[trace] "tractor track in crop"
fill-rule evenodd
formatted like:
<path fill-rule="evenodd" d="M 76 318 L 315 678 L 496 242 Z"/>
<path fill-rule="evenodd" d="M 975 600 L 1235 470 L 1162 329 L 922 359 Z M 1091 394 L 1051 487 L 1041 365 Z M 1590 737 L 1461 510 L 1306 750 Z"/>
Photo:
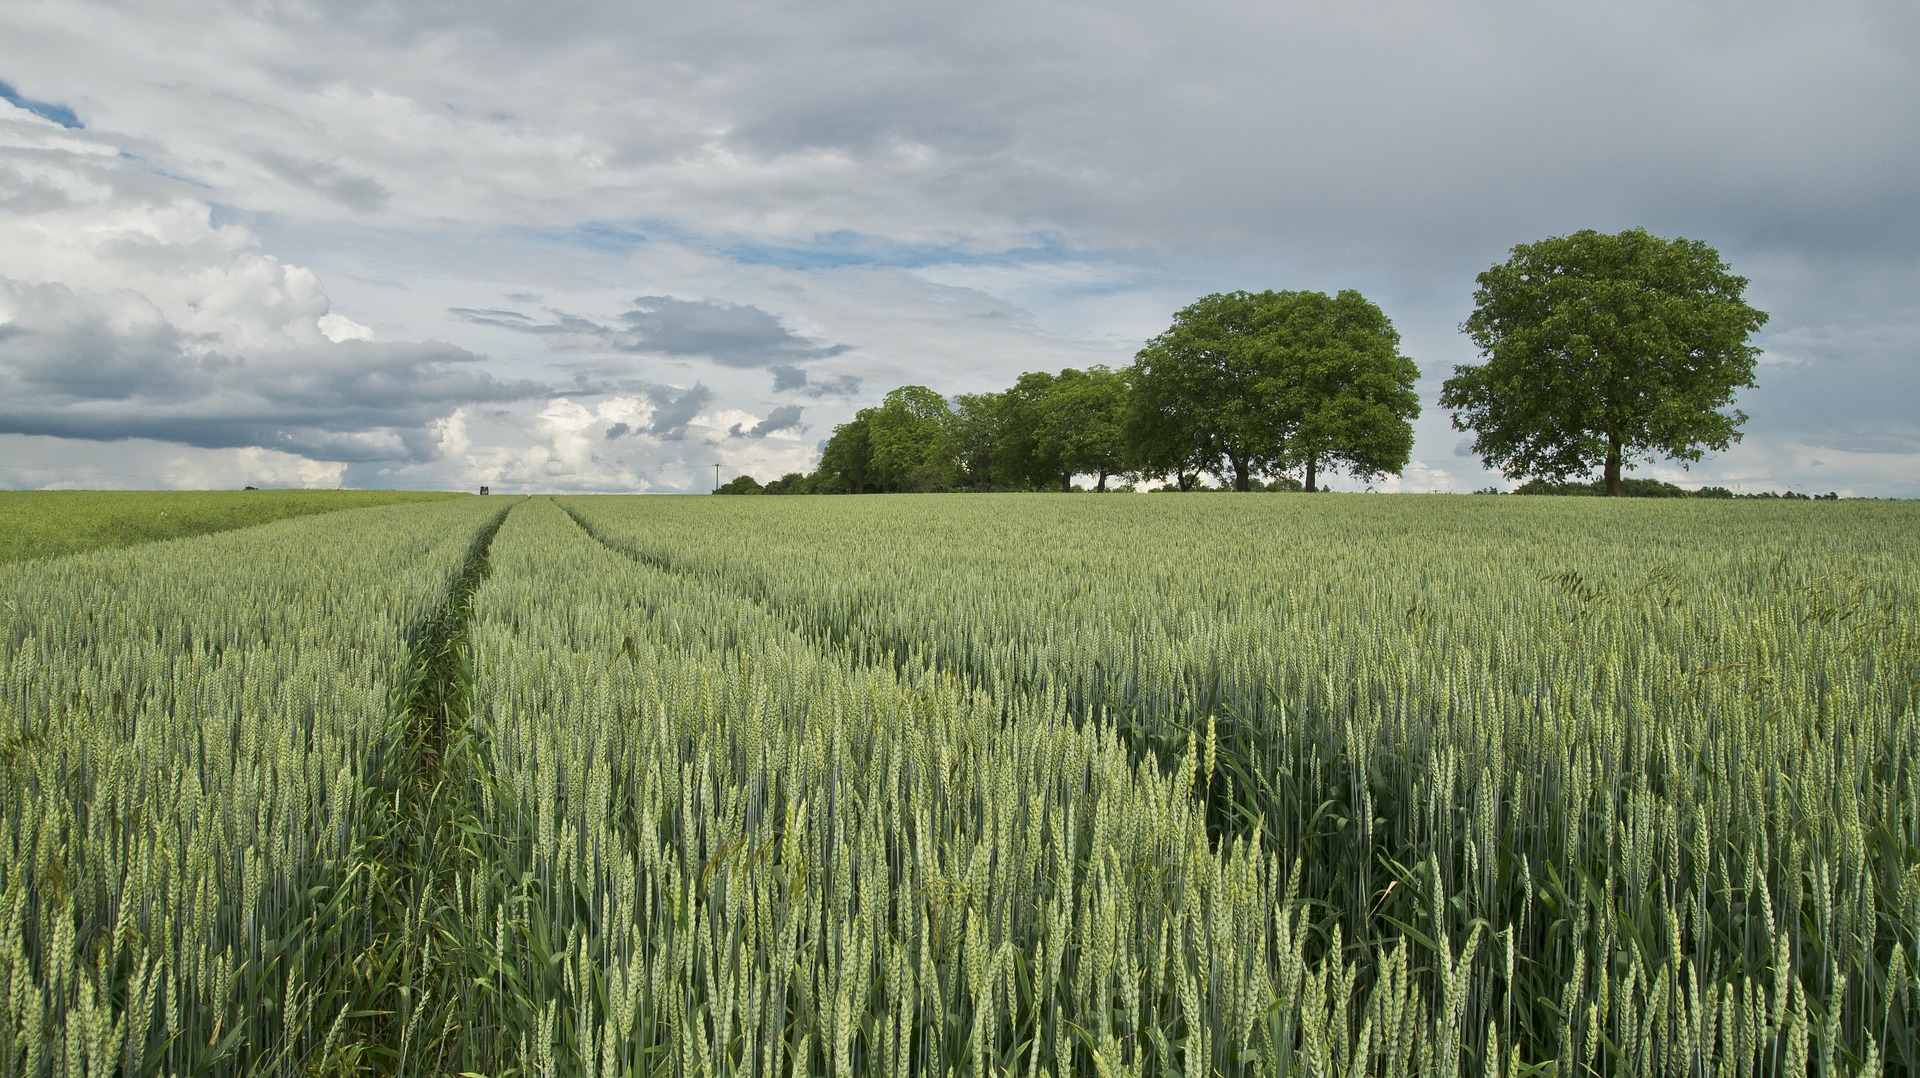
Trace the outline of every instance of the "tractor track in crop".
<path fill-rule="evenodd" d="M 473 674 L 468 636 L 475 598 L 490 572 L 489 553 L 494 539 L 519 502 L 515 500 L 476 533 L 441 605 L 412 632 L 407 677 L 394 701 L 400 716 L 397 739 L 380 780 L 368 790 L 360 870 L 367 893 L 367 947 L 355 958 L 354 978 L 359 987 L 341 1037 L 328 1039 L 336 1055 L 314 1061 L 316 1067 L 394 1074 L 438 1074 L 463 1035 L 447 1002 L 455 996 L 467 941 L 450 897 L 462 876 L 484 863 L 486 851 L 476 844 L 480 814 L 471 793 L 484 778 L 484 755 L 474 750 L 468 727 L 473 705 Z"/>
<path fill-rule="evenodd" d="M 1206 700 L 1189 725 L 1129 701 L 1105 697 L 1090 699 L 1070 690 L 1061 694 L 1068 716 L 1077 723 L 1109 723 L 1135 760 L 1151 759 L 1165 772 L 1175 771 L 1183 755 L 1207 742 L 1205 780 L 1193 793 L 1205 804 L 1209 833 L 1214 839 L 1251 834 L 1262 826 L 1261 790 L 1251 721 L 1222 705 L 1218 684 L 1200 693 Z M 1007 722 L 1014 712 L 1007 693 L 1044 694 L 1051 687 L 1042 679 L 1022 677 L 1016 684 L 964 658 L 945 655 L 920 640 L 855 633 L 766 593 L 766 589 L 710 569 L 686 564 L 662 553 L 612 537 L 567 503 L 554 501 L 581 530 L 608 550 L 663 573 L 689 578 L 742 597 L 820 648 L 841 652 L 853 662 L 888 663 L 901 680 L 913 684 L 929 674 L 946 675 L 993 700 Z M 1240 778 L 1237 785 L 1227 779 L 1230 772 Z"/>

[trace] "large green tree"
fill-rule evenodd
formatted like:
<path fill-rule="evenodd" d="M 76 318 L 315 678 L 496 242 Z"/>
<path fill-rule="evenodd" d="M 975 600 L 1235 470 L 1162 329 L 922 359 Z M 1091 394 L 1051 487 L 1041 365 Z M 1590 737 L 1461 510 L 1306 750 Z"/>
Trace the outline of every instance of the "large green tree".
<path fill-rule="evenodd" d="M 1002 453 L 1005 436 L 1005 394 L 994 392 L 956 395 L 952 403 L 952 438 L 961 485 L 983 492 L 993 490 L 995 460 Z"/>
<path fill-rule="evenodd" d="M 1052 393 L 1056 376 L 1048 372 L 1024 372 L 1011 387 L 999 395 L 1000 439 L 994 453 L 992 472 L 994 485 L 1004 489 L 1029 490 L 1058 487 L 1062 470 L 1058 443 L 1044 436 L 1047 402 Z"/>
<path fill-rule="evenodd" d="M 1260 345 L 1266 320 L 1261 294 L 1238 292 L 1206 296 L 1176 313 L 1171 328 L 1149 341 L 1136 357 L 1132 379 L 1140 400 L 1132 421 L 1144 473 L 1185 477 L 1190 469 L 1232 474 L 1235 490 L 1248 490 L 1252 475 L 1280 464 L 1285 430 L 1271 393 L 1261 388 L 1275 372 L 1269 352 Z"/>
<path fill-rule="evenodd" d="M 1094 474 L 1097 488 L 1104 491 L 1107 479 L 1124 471 L 1129 458 L 1124 419 L 1128 386 L 1122 374 L 1097 365 L 1086 370 L 1067 369 L 1058 373 L 1026 372 L 1005 392 L 958 395 L 952 402 L 951 435 L 962 485 L 976 489 L 1070 489 L 1073 475 Z"/>
<path fill-rule="evenodd" d="M 957 473 L 952 433 L 953 415 L 944 397 L 925 386 L 909 386 L 893 389 L 868 419 L 871 479 L 882 490 L 924 492 L 950 490 Z"/>
<path fill-rule="evenodd" d="M 1066 369 L 1054 377 L 1038 404 L 1037 440 L 1042 456 L 1057 472 L 1061 490 L 1070 490 L 1073 475 L 1090 474 L 1097 477 L 1096 489 L 1104 493 L 1108 478 L 1125 470 L 1128 455 L 1125 433 L 1127 382 L 1120 374 L 1098 364 L 1086 370 Z"/>
<path fill-rule="evenodd" d="M 1636 229 L 1610 235 L 1589 230 L 1514 247 L 1508 260 L 1479 275 L 1474 310 L 1464 327 L 1486 362 L 1456 367 L 1441 396 L 1457 429 L 1473 431 L 1475 452 L 1510 478 L 1531 476 L 1558 482 L 1600 470 L 1608 495 L 1624 495 L 1623 467 L 1659 455 L 1691 463 L 1738 440 L 1745 415 L 1729 406 L 1737 389 L 1752 386 L 1757 350 L 1748 342 L 1768 316 L 1743 301 L 1746 279 L 1732 274 L 1713 247 L 1686 238 L 1664 239 Z"/>
<path fill-rule="evenodd" d="M 872 488 L 871 435 L 871 421 L 877 409 L 867 408 L 858 411 L 851 421 L 836 426 L 823 449 L 820 464 L 816 472 L 815 488 L 822 493 L 864 493 Z"/>
<path fill-rule="evenodd" d="M 1149 356 L 1144 351 L 1126 373 L 1132 388 L 1127 400 L 1124 431 L 1129 471 L 1141 477 L 1170 481 L 1181 491 L 1190 491 L 1197 485 L 1202 472 L 1217 470 L 1220 460 L 1203 412 L 1193 404 L 1176 364 L 1165 354 Z"/>
<path fill-rule="evenodd" d="M 1290 468 L 1301 470 L 1306 492 L 1317 491 L 1320 470 L 1334 465 L 1359 478 L 1399 473 L 1410 458 L 1413 439 L 1411 420 L 1420 415 L 1419 397 L 1413 388 L 1419 373 L 1416 363 L 1399 352 L 1400 337 L 1383 311 L 1355 290 L 1343 290 L 1333 296 L 1305 291 L 1274 293 L 1269 302 L 1275 312 L 1267 332 L 1277 371 L 1267 389 L 1279 399 L 1273 410 L 1287 430 L 1283 454 Z"/>
<path fill-rule="evenodd" d="M 1336 296 L 1304 291 L 1240 292 L 1207 296 L 1177 313 L 1173 326 L 1142 349 L 1131 372 L 1134 388 L 1128 431 L 1142 473 L 1176 476 L 1185 490 L 1190 475 L 1200 469 L 1231 477 L 1235 490 L 1248 490 L 1255 475 L 1304 470 L 1307 489 L 1316 489 L 1319 470 L 1336 464 L 1362 476 L 1397 472 L 1407 463 L 1412 441 L 1411 420 L 1420 410 L 1413 389 L 1418 367 L 1399 352 L 1399 338 L 1384 313 L 1356 291 L 1346 290 Z"/>

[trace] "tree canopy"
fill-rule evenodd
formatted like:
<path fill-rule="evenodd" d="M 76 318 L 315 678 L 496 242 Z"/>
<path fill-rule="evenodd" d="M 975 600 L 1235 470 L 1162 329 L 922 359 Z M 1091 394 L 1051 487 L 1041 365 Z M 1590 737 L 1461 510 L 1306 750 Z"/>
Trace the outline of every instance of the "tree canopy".
<path fill-rule="evenodd" d="M 1360 476 L 1398 472 L 1409 458 L 1412 441 L 1411 419 L 1418 415 L 1417 366 L 1399 352 L 1399 337 L 1382 311 L 1356 291 L 1346 290 L 1336 296 L 1302 291 L 1214 294 L 1176 313 L 1173 325 L 1138 354 L 1133 374 L 1134 395 L 1129 426 L 1142 470 L 1175 477 L 1185 488 L 1188 475 L 1204 470 L 1231 476 L 1236 490 L 1250 490 L 1255 476 L 1303 470 L 1306 490 L 1316 489 L 1318 470 L 1335 463 Z"/>
<path fill-rule="evenodd" d="M 964 487 L 985 492 L 994 488 L 994 467 L 1003 450 L 1006 435 L 1004 414 L 1005 393 L 989 392 L 959 395 L 953 399 L 952 422 L 953 443 L 960 482 Z"/>
<path fill-rule="evenodd" d="M 1283 459 L 1284 419 L 1273 410 L 1277 402 L 1268 381 L 1279 372 L 1263 337 L 1272 313 L 1263 301 L 1274 294 L 1232 293 L 1208 295 L 1176 313 L 1171 328 L 1149 341 L 1136 357 L 1135 370 L 1145 448 L 1151 455 L 1145 466 L 1164 475 L 1194 464 L 1223 475 L 1221 463 L 1231 472 L 1236 490 L 1247 490 L 1251 474 L 1277 467 Z"/>
<path fill-rule="evenodd" d="M 1303 473 L 1305 491 L 1315 491 L 1320 470 L 1331 464 L 1362 478 L 1399 473 L 1410 459 L 1413 437 L 1411 421 L 1420 414 L 1419 398 L 1413 388 L 1419 373 L 1416 363 L 1399 352 L 1400 338 L 1381 309 L 1351 289 L 1331 297 L 1315 292 L 1277 293 L 1280 315 L 1272 334 L 1282 371 L 1273 390 L 1280 398 L 1277 410 L 1290 426 L 1282 457 Z"/>
<path fill-rule="evenodd" d="M 951 489 L 954 478 L 953 414 L 944 397 L 927 387 L 910 384 L 890 391 L 868 421 L 871 476 L 874 483 L 883 490 L 925 492 Z"/>
<path fill-rule="evenodd" d="M 868 408 L 859 410 L 851 421 L 836 427 L 823 448 L 814 486 L 820 493 L 864 493 L 871 489 L 870 421 L 876 409 Z"/>
<path fill-rule="evenodd" d="M 1060 372 L 1038 404 L 1036 440 L 1046 458 L 1059 475 L 1061 489 L 1070 489 L 1072 476 L 1079 474 L 1096 475 L 1096 490 L 1104 492 L 1108 478 L 1125 470 L 1128 455 L 1124 426 L 1128 385 L 1121 375 L 1101 365 L 1083 371 L 1069 368 Z"/>
<path fill-rule="evenodd" d="M 1071 489 L 1074 475 L 1095 475 L 1097 489 L 1104 490 L 1107 479 L 1127 471 L 1128 447 L 1124 425 L 1128 387 L 1124 376 L 1099 365 L 1086 370 L 1023 373 L 1011 388 L 997 393 L 966 394 L 955 398 L 950 427 L 961 484 L 977 490 Z"/>
<path fill-rule="evenodd" d="M 1486 362 L 1456 367 L 1441 395 L 1457 429 L 1474 431 L 1474 451 L 1510 478 L 1529 476 L 1558 482 L 1600 470 L 1608 494 L 1623 494 L 1622 468 L 1660 455 L 1692 463 L 1739 440 L 1744 414 L 1730 407 L 1736 389 L 1752 386 L 1757 351 L 1748 340 L 1768 319 L 1742 299 L 1747 280 L 1733 274 L 1712 247 L 1686 238 L 1662 239 L 1637 228 L 1613 235 L 1588 230 L 1514 247 L 1508 260 L 1479 275 L 1473 313 L 1463 327 Z"/>
<path fill-rule="evenodd" d="M 954 414 L 943 396 L 924 386 L 902 386 L 888 393 L 879 407 L 861 409 L 850 422 L 837 426 L 823 448 L 819 471 L 808 481 L 787 483 L 792 492 L 850 493 L 948 490 L 956 476 Z"/>
<path fill-rule="evenodd" d="M 991 470 L 994 485 L 1002 489 L 1025 490 L 1054 488 L 1059 486 L 1062 469 L 1056 446 L 1049 445 L 1040 437 L 1046 399 L 1053 389 L 1056 376 L 1048 372 L 1025 372 L 1018 377 L 1013 385 L 998 395 L 999 440 Z"/>

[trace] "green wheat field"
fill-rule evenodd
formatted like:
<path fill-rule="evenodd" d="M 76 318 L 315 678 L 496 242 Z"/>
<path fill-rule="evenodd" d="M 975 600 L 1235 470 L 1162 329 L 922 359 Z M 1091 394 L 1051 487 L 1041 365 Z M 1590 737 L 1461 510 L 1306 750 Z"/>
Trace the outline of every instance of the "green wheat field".
<path fill-rule="evenodd" d="M 181 1075 L 1185 1075 L 1887 1075 L 1920 1073 L 1920 512 L 1915 504 L 1256 494 L 783 498 L 462 497 L 309 507 L 149 528 L 166 495 L 1 503 L 40 530 L 0 568 L 0 1075 Z"/>

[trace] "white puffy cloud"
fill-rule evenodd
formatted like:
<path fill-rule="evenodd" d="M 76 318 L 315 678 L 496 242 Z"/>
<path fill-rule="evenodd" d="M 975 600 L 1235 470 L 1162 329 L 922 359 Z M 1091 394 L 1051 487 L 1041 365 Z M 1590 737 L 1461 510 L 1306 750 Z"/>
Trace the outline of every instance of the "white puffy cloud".
<path fill-rule="evenodd" d="M 0 197 L 0 276 L 31 282 L 53 282 L 81 294 L 131 293 L 139 296 L 187 339 L 209 346 L 254 349 L 314 343 L 322 339 L 318 320 L 328 314 L 329 302 L 314 273 L 265 255 L 243 227 L 213 223 L 213 207 L 182 184 L 132 166 L 111 141 L 87 132 L 65 131 L 16 109 L 11 117 L 0 111 L 0 192 L 13 191 L 13 198 Z"/>
<path fill-rule="evenodd" d="M 232 451 L 224 457 L 187 453 L 175 449 L 164 466 L 167 485 L 185 489 L 239 485 L 274 486 L 292 486 L 329 489 L 338 487 L 347 466 L 342 462 L 319 461 L 257 447 L 246 447 Z"/>
<path fill-rule="evenodd" d="M 1379 477 L 1371 482 L 1372 489 L 1390 493 L 1447 493 L 1479 488 L 1468 488 L 1462 478 L 1451 470 L 1432 465 L 1423 460 L 1411 460 L 1400 475 Z M 1357 489 L 1358 484 L 1349 480 L 1342 489 Z M 1497 482 L 1483 485 L 1491 485 L 1501 489 L 1504 485 Z"/>
<path fill-rule="evenodd" d="M 353 340 L 370 341 L 376 338 L 371 328 L 335 312 L 330 312 L 319 317 L 316 321 L 317 328 L 328 340 L 338 343 Z"/>
<path fill-rule="evenodd" d="M 269 451 L 313 464 L 292 476 L 302 482 L 339 479 L 346 460 L 423 459 L 445 450 L 429 428 L 460 404 L 524 399 L 543 389 L 529 381 L 502 382 L 481 368 L 481 357 L 442 343 L 375 342 L 371 329 L 336 311 L 313 271 L 266 254 L 246 228 L 216 221 L 214 207 L 190 186 L 142 166 L 108 135 L 60 127 L 24 110 L 0 104 L 0 282 L 0 432 L 99 441 L 139 438 L 212 449 Z M 255 456 L 219 464 L 257 471 L 268 458 Z"/>
<path fill-rule="evenodd" d="M 341 486 L 348 464 L 313 460 L 299 455 L 255 447 L 232 449 L 206 449 L 144 439 L 129 439 L 110 443 L 84 442 L 61 438 L 0 434 L 0 487 L 63 489 L 191 489 L 257 487 L 335 488 Z"/>
<path fill-rule="evenodd" d="M 220 335 L 187 333 L 169 321 L 149 299 L 126 288 L 102 294 L 79 293 L 63 284 L 29 284 L 0 276 L 0 428 L 2 432 L 104 440 L 139 437 L 213 448 L 268 447 L 328 460 L 417 459 L 431 455 L 436 445 L 429 428 L 437 417 L 467 402 L 520 400 L 543 392 L 537 384 L 501 382 L 477 366 L 481 358 L 448 345 L 352 341 L 231 350 Z"/>

